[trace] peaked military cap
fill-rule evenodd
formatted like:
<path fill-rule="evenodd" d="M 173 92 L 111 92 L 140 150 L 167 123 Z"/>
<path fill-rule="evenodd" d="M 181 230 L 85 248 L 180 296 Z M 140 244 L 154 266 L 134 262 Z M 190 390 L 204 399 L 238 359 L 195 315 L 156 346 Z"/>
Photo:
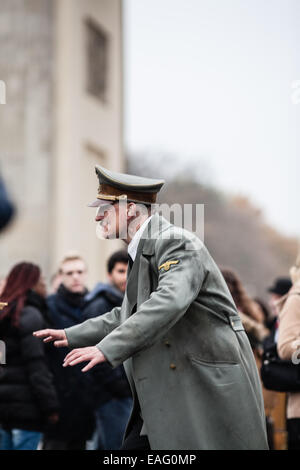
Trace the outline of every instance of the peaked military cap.
<path fill-rule="evenodd" d="M 98 206 L 100 201 L 98 200 L 109 201 L 111 202 L 125 200 L 129 202 L 134 202 L 142 204 L 150 204 L 155 203 L 157 194 L 165 182 L 163 179 L 155 179 L 120 173 L 108 170 L 96 164 L 95 169 L 99 182 L 97 200 L 88 205 L 91 206 Z"/>

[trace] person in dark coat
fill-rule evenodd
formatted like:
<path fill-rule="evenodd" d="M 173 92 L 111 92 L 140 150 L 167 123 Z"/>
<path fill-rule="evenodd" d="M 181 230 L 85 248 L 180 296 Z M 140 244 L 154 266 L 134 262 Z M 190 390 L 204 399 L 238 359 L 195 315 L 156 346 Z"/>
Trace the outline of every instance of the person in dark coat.
<path fill-rule="evenodd" d="M 0 230 L 4 229 L 11 221 L 13 218 L 15 214 L 15 208 L 7 193 L 3 179 L 0 176 Z"/>
<path fill-rule="evenodd" d="M 39 267 L 30 263 L 19 263 L 12 269 L 7 278 L 6 285 L 2 293 L 0 300 L 8 304 L 0 313 L 0 336 L 5 345 L 5 364 L 0 365 L 0 422 L 3 429 L 1 448 L 7 450 L 36 450 L 41 437 L 41 433 L 53 425 L 58 418 L 58 402 L 52 376 L 46 358 L 44 345 L 31 335 L 36 328 L 47 324 L 42 314 L 45 303 L 42 295 L 45 291 L 45 285 Z"/>
<path fill-rule="evenodd" d="M 118 450 L 121 446 L 124 433 L 130 414 L 132 406 L 132 396 L 129 384 L 122 364 L 113 370 L 107 363 L 103 363 L 94 368 L 91 372 L 95 381 L 94 390 L 95 394 L 97 431 L 97 449 L 102 450 Z M 98 283 L 92 291 L 86 295 L 87 306 L 85 307 L 84 314 L 85 319 L 93 318 L 106 313 L 117 306 L 121 306 L 126 288 L 126 282 L 128 259 L 128 255 L 126 251 L 121 250 L 114 253 L 109 259 L 107 265 L 107 272 L 109 283 Z"/>
<path fill-rule="evenodd" d="M 63 360 L 68 350 L 67 348 L 60 349 L 52 348 L 49 357 L 51 369 L 54 375 L 55 383 L 58 393 L 60 405 L 60 420 L 44 435 L 43 450 L 84 450 L 86 446 L 86 441 L 91 438 L 95 427 L 94 418 L 94 404 L 90 397 L 93 383 L 90 375 L 81 374 L 80 366 L 71 370 L 62 369 Z M 70 254 L 64 258 L 60 266 L 61 283 L 56 293 L 49 296 L 47 302 L 49 313 L 49 319 L 52 325 L 57 328 L 63 328 L 77 325 L 83 321 L 83 310 L 85 303 L 84 298 L 88 291 L 85 286 L 87 273 L 86 264 L 78 254 Z"/>

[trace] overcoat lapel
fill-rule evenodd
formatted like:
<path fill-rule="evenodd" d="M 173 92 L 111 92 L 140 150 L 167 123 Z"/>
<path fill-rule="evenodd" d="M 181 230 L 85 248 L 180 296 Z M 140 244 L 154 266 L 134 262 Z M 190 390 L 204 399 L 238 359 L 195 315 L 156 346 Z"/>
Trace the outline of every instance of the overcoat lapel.
<path fill-rule="evenodd" d="M 133 310 L 137 303 L 138 280 L 140 267 L 140 260 L 143 244 L 144 246 L 145 239 L 141 239 L 138 246 L 136 257 L 133 264 L 131 269 L 128 267 L 127 283 L 126 292 L 128 303 L 128 307 L 127 316 L 130 316 Z"/>
<path fill-rule="evenodd" d="M 143 234 L 138 246 L 136 257 L 131 269 L 128 267 L 126 292 L 128 303 L 128 308 L 126 314 L 127 317 L 131 315 L 134 307 L 139 305 L 149 298 L 151 291 L 151 285 L 150 266 L 149 261 L 155 250 L 155 244 L 156 240 L 163 228 L 165 228 L 170 225 L 163 217 L 156 213 L 152 217 Z M 139 279 L 143 280 L 142 281 L 139 286 Z"/>

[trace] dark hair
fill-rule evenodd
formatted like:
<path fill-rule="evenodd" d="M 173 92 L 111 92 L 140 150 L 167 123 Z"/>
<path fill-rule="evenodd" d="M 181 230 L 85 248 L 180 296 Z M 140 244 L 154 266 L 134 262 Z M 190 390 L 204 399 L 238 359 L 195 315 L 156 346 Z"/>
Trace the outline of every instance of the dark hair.
<path fill-rule="evenodd" d="M 108 260 L 107 265 L 107 269 L 108 273 L 111 273 L 113 270 L 116 264 L 117 263 L 121 263 L 128 264 L 128 255 L 126 251 L 124 250 L 120 250 L 112 254 Z"/>
<path fill-rule="evenodd" d="M 221 271 L 224 278 L 238 310 L 239 310 L 250 317 L 254 320 L 262 322 L 263 318 L 263 315 L 261 311 L 252 299 L 251 299 L 243 286 L 241 281 L 237 275 L 232 269 L 226 268 L 221 268 Z"/>
<path fill-rule="evenodd" d="M 11 316 L 11 321 L 13 326 L 18 326 L 19 322 L 20 314 L 24 306 L 28 292 L 36 285 L 40 277 L 41 272 L 39 266 L 26 262 L 21 262 L 13 267 L 8 275 L 5 287 L 0 297 L 0 301 L 8 303 L 8 304 L 0 314 L 0 320 L 6 317 Z"/>
<path fill-rule="evenodd" d="M 269 309 L 266 305 L 264 301 L 260 298 L 259 297 L 255 297 L 254 300 L 259 306 L 264 316 L 264 321 L 268 321 L 270 317 L 270 313 Z"/>

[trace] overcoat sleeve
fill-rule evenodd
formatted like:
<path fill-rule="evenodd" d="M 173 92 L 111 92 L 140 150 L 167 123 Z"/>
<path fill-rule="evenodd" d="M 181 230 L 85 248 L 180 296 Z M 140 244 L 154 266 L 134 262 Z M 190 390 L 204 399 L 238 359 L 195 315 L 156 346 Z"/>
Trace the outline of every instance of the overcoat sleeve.
<path fill-rule="evenodd" d="M 107 335 L 115 328 L 119 326 L 120 322 L 120 315 L 121 307 L 115 307 L 109 312 L 103 315 L 100 315 L 94 318 L 89 319 L 82 323 L 66 329 L 64 330 L 67 336 L 68 344 L 70 348 L 76 348 L 89 346 L 93 346 L 99 342 L 103 338 Z"/>
<path fill-rule="evenodd" d="M 179 239 L 165 240 L 160 239 L 156 241 L 155 256 L 158 274 L 158 287 L 143 304 L 138 308 L 136 312 L 96 345 L 114 368 L 136 353 L 149 347 L 165 334 L 185 313 L 188 308 L 198 295 L 205 275 L 201 254 L 202 245 L 199 239 L 194 248 L 188 239 Z M 165 264 L 166 270 L 162 265 L 169 261 L 176 261 L 168 268 Z"/>

